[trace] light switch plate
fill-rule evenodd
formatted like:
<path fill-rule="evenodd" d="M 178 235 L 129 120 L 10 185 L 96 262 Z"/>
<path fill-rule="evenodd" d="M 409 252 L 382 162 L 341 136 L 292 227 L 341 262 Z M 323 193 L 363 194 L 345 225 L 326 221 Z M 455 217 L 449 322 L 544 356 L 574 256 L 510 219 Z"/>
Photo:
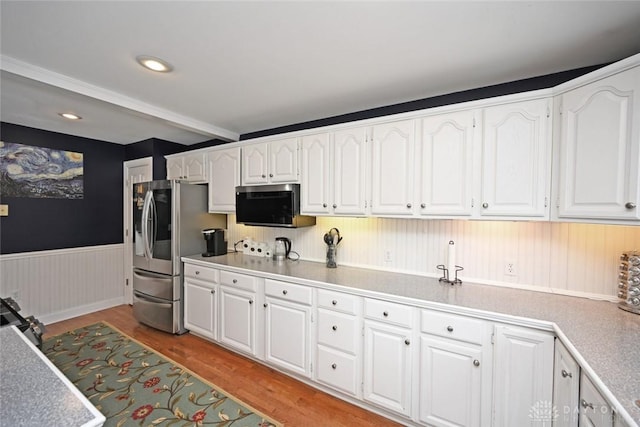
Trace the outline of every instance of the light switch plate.
<path fill-rule="evenodd" d="M 9 214 L 9 208 L 8 204 L 0 204 L 0 216 L 8 216 Z"/>

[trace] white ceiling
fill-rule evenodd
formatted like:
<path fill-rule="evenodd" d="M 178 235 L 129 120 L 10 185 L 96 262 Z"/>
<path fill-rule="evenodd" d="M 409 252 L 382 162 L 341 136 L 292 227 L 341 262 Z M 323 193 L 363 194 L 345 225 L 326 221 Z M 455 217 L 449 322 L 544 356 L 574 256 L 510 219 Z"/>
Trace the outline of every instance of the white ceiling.
<path fill-rule="evenodd" d="M 235 139 L 241 134 L 470 89 L 619 60 L 640 52 L 640 1 L 503 1 L 495 2 L 473 1 L 335 1 L 278 2 L 266 1 L 1 1 L 1 121 L 123 144 L 154 137 L 189 145 L 214 138 Z M 171 74 L 150 73 L 135 63 L 135 56 L 143 54 L 164 58 L 176 68 Z M 76 111 L 84 120 L 67 123 L 56 114 L 62 111 Z"/>

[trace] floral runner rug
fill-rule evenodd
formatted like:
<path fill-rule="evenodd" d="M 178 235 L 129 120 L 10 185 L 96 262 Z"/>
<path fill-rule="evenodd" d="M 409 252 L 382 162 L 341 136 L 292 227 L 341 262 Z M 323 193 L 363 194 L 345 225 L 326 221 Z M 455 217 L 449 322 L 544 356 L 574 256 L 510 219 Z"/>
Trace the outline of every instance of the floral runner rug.
<path fill-rule="evenodd" d="M 106 418 L 105 426 L 203 426 L 276 427 L 282 425 L 269 419 L 183 367 L 123 333 L 104 321 L 46 339 L 42 347 L 44 353 L 96 407 Z"/>

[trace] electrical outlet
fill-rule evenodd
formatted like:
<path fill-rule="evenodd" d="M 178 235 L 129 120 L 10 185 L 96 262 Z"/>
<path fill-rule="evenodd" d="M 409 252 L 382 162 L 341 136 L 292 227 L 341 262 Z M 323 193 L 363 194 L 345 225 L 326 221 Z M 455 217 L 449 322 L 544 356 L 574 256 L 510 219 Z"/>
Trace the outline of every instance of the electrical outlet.
<path fill-rule="evenodd" d="M 388 250 L 386 250 L 384 254 L 384 262 L 390 263 L 393 260 L 392 251 Z"/>
<path fill-rule="evenodd" d="M 504 269 L 504 274 L 508 276 L 517 276 L 516 264 L 512 261 L 506 261 Z"/>

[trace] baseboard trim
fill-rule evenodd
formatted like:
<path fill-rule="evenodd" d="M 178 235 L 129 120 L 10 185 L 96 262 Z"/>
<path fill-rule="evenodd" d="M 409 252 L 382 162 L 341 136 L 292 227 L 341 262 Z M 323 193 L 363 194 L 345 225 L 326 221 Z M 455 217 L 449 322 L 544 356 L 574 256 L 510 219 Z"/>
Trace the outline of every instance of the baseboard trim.
<path fill-rule="evenodd" d="M 76 307 L 42 316 L 38 318 L 44 325 L 50 324 L 80 316 L 116 306 L 125 304 L 124 296 L 111 299 Z"/>

